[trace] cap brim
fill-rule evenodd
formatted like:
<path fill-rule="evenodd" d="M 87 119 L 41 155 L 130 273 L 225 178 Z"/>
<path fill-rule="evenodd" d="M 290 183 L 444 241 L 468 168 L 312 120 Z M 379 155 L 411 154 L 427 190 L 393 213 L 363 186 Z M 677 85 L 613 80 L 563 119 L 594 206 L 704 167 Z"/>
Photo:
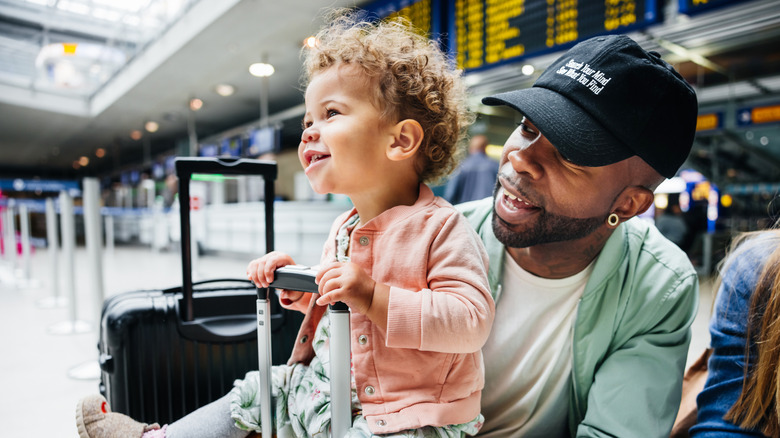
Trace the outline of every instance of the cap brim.
<path fill-rule="evenodd" d="M 591 167 L 597 167 L 612 164 L 635 155 L 631 150 L 609 132 L 593 117 L 567 98 L 556 92 L 542 87 L 532 87 L 530 88 L 503 93 L 481 99 L 483 104 L 493 106 L 507 105 L 526 116 L 564 157 L 576 164 Z"/>

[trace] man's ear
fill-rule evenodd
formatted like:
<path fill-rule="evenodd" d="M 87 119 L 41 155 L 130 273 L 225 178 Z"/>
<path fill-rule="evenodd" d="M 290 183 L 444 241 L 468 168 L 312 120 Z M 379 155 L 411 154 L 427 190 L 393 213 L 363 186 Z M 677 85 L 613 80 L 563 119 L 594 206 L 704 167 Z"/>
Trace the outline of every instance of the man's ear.
<path fill-rule="evenodd" d="M 412 119 L 406 119 L 397 123 L 393 128 L 393 143 L 387 149 L 387 155 L 390 160 L 395 161 L 401 161 L 413 157 L 419 148 L 424 136 L 424 132 L 420 123 Z"/>
<path fill-rule="evenodd" d="M 621 222 L 643 213 L 651 206 L 654 201 L 654 195 L 652 191 L 645 187 L 639 186 L 628 186 L 618 198 L 617 202 L 612 212 L 616 213 L 619 217 Z"/>

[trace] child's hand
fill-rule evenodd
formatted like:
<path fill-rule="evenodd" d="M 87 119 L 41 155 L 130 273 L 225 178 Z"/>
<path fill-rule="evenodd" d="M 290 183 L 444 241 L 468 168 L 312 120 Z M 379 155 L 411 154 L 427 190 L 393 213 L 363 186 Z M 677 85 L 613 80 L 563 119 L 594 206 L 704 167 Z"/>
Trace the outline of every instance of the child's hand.
<path fill-rule="evenodd" d="M 335 262 L 321 267 L 315 281 L 319 286 L 320 297 L 316 300 L 318 305 L 326 305 L 340 301 L 348 305 L 354 311 L 366 315 L 372 304 L 376 282 L 357 264 L 351 263 Z"/>
<path fill-rule="evenodd" d="M 278 268 L 289 265 L 294 264 L 293 259 L 288 255 L 284 253 L 273 251 L 258 259 L 251 261 L 247 268 L 247 278 L 251 281 L 258 287 L 268 287 L 275 277 L 274 271 Z"/>

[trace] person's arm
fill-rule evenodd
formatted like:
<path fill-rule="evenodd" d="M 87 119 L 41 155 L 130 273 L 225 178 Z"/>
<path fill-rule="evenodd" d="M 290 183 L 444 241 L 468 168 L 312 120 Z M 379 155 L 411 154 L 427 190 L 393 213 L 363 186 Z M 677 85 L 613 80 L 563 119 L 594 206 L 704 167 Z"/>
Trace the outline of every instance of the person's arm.
<path fill-rule="evenodd" d="M 695 316 L 698 299 L 698 280 L 696 275 L 689 275 L 670 285 L 653 285 L 655 291 L 663 296 L 662 300 L 633 304 L 634 313 L 622 315 L 621 322 L 632 327 L 630 338 L 615 340 L 617 347 L 606 356 L 596 371 L 587 399 L 587 412 L 577 428 L 576 437 L 612 437 L 663 438 L 668 436 L 677 413 L 681 395 L 681 384 L 690 338 L 690 325 Z M 644 298 L 638 294 L 632 298 L 640 300 Z"/>
<path fill-rule="evenodd" d="M 428 258 L 428 288 L 420 291 L 411 291 L 395 287 L 390 287 L 387 317 L 387 347 L 405 348 L 452 353 L 469 353 L 479 350 L 486 341 L 491 329 L 495 311 L 493 300 L 490 294 L 487 276 L 487 256 L 480 239 L 462 215 L 455 213 L 449 217 L 431 243 Z"/>
<path fill-rule="evenodd" d="M 730 257 L 722 276 L 722 282 L 716 298 L 716 305 L 710 327 L 712 354 L 708 366 L 708 377 L 704 388 L 697 398 L 697 406 L 698 410 L 697 423 L 690 431 L 692 437 L 701 438 L 729 437 L 738 436 L 763 437 L 764 435 L 755 431 L 745 431 L 723 417 L 735 402 L 742 390 L 745 367 L 745 352 L 747 324 L 751 296 L 756 284 L 762 262 L 762 256 L 749 250 L 752 242 L 748 242 Z"/>

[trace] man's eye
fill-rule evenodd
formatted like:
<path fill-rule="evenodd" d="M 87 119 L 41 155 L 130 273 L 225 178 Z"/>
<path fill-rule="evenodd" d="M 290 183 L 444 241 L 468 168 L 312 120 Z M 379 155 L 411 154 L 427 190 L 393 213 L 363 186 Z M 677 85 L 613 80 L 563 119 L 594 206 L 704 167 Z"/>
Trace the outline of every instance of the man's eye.
<path fill-rule="evenodd" d="M 538 131 L 524 121 L 521 121 L 518 125 L 523 135 L 530 138 L 536 138 L 538 135 Z"/>

